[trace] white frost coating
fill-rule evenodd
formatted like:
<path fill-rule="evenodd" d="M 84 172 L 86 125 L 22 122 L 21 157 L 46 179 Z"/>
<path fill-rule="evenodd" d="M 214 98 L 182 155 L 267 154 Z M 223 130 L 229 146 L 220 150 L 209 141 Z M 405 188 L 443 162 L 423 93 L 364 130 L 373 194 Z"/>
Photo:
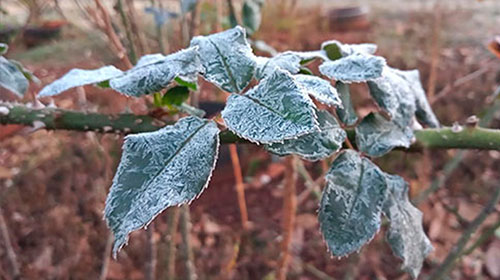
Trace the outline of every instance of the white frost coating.
<path fill-rule="evenodd" d="M 136 67 L 143 66 L 145 65 L 154 63 L 159 62 L 165 59 L 166 57 L 165 55 L 158 53 L 154 54 L 148 54 L 141 57 L 137 62 L 135 66 Z"/>
<path fill-rule="evenodd" d="M 225 91 L 232 93 L 240 93 L 250 82 L 255 72 L 256 64 L 255 57 L 249 44 L 246 39 L 245 29 L 239 26 L 219 33 L 206 36 L 196 36 L 191 41 L 191 46 L 198 46 L 200 54 L 201 62 L 205 69 L 204 78 L 213 83 Z"/>
<path fill-rule="evenodd" d="M 145 94 L 149 94 L 157 92 L 163 89 L 177 76 L 192 76 L 203 71 L 197 47 L 192 47 L 169 55 L 162 60 L 158 60 L 159 56 L 155 55 L 145 59 L 139 64 L 133 68 L 127 71 L 122 75 L 110 80 L 110 86 L 117 91 L 130 96 L 140 96 Z"/>
<path fill-rule="evenodd" d="M 329 59 L 334 60 L 351 55 L 356 53 L 360 53 L 373 54 L 377 51 L 377 45 L 372 43 L 354 44 L 344 44 L 336 40 L 329 40 L 331 41 L 326 41 L 321 44 L 321 50 L 325 52 L 325 54 Z"/>
<path fill-rule="evenodd" d="M 8 107 L 4 106 L 0 106 L 0 115 L 8 115 L 10 111 Z"/>
<path fill-rule="evenodd" d="M 1 56 L 0 57 L 0 87 L 3 87 L 14 93 L 20 97 L 22 97 L 27 90 L 29 86 L 29 82 L 24 75 L 14 63 Z"/>
<path fill-rule="evenodd" d="M 390 227 L 386 234 L 386 238 L 392 249 L 395 255 L 403 260 L 402 268 L 409 273 L 415 279 L 417 278 L 423 265 L 424 260 L 430 253 L 433 249 L 430 241 L 424 231 L 422 224 L 423 215 L 417 208 L 413 206 L 409 200 L 408 195 L 409 186 L 400 176 L 386 174 L 386 179 L 388 186 L 388 196 L 383 207 L 383 212 L 390 222 Z"/>
<path fill-rule="evenodd" d="M 376 79 L 382 76 L 382 72 L 386 64 L 385 58 L 364 53 L 356 53 L 333 61 L 327 61 L 320 65 L 319 69 L 322 74 L 330 78 L 347 83 L 356 82 L 364 82 Z"/>
<path fill-rule="evenodd" d="M 385 67 L 381 77 L 367 83 L 370 90 L 370 94 L 381 108 L 388 112 L 394 122 L 402 127 L 406 127 L 410 126 L 416 110 L 415 100 L 415 96 L 412 89 L 406 80 L 395 71 L 398 71 L 390 67 Z"/>
<path fill-rule="evenodd" d="M 342 129 L 334 117 L 328 112 L 320 109 L 317 113 L 320 131 L 311 133 L 301 136 L 296 139 L 286 140 L 282 143 L 275 143 L 270 145 L 266 145 L 266 149 L 278 155 L 283 156 L 291 154 L 295 154 L 309 161 L 316 161 L 327 157 L 340 150 L 341 147 L 347 136 L 346 132 Z"/>
<path fill-rule="evenodd" d="M 328 59 L 319 51 L 304 52 L 286 51 L 287 52 L 280 53 L 275 56 L 270 58 L 266 57 L 257 57 L 256 59 L 257 63 L 256 78 L 260 80 L 271 74 L 279 68 L 287 71 L 293 74 L 298 73 L 302 64 L 314 59 L 319 58 L 324 60 Z"/>
<path fill-rule="evenodd" d="M 40 97 L 53 96 L 61 93 L 71 88 L 102 82 L 121 75 L 123 72 L 113 66 L 105 66 L 98 69 L 90 70 L 77 69 L 73 69 L 59 79 L 48 85 L 41 90 L 38 95 Z"/>
<path fill-rule="evenodd" d="M 386 120 L 384 117 L 377 113 L 371 113 L 365 117 L 355 129 L 356 133 L 356 143 L 360 151 L 374 157 L 379 157 L 389 152 L 396 147 L 403 147 L 408 148 L 411 144 L 413 136 L 413 132 L 410 126 L 400 127 L 398 124 L 391 120 Z"/>
<path fill-rule="evenodd" d="M 294 76 L 295 79 L 301 87 L 303 87 L 306 92 L 315 98 L 320 102 L 326 105 L 338 107 L 342 107 L 342 103 L 336 88 L 332 86 L 330 82 L 316 76 L 299 74 Z"/>
<path fill-rule="evenodd" d="M 219 144 L 219 130 L 214 122 L 190 116 L 181 119 L 174 125 L 165 127 L 155 132 L 137 134 L 126 136 L 123 148 L 123 154 L 110 191 L 106 201 L 105 216 L 108 225 L 115 235 L 114 254 L 127 242 L 129 233 L 145 226 L 157 215 L 168 207 L 187 203 L 199 196 L 208 183 L 216 162 Z"/>
<path fill-rule="evenodd" d="M 229 129 L 244 139 L 258 143 L 267 144 L 274 143 L 296 138 L 300 136 L 314 131 L 318 131 L 318 125 L 314 109 L 314 105 L 310 98 L 302 92 L 303 90 L 289 73 L 283 70 L 278 69 L 271 75 L 262 81 L 256 86 L 243 95 L 232 94 L 228 99 L 225 109 L 222 112 L 222 116 Z"/>
<path fill-rule="evenodd" d="M 326 186 L 323 192 L 320 204 L 319 215 L 320 229 L 331 253 L 335 256 L 345 256 L 358 250 L 375 236 L 381 226 L 381 208 L 387 194 L 387 186 L 383 172 L 377 166 L 367 159 L 360 156 L 355 150 L 345 150 L 336 158 L 326 176 Z"/>
<path fill-rule="evenodd" d="M 418 119 L 419 120 L 430 127 L 435 128 L 440 127 L 440 123 L 433 111 L 428 101 L 424 90 L 420 80 L 420 75 L 418 70 L 411 70 L 405 71 L 394 69 L 395 73 L 399 75 L 407 81 L 411 90 L 415 97 L 416 110 L 415 114 Z"/>

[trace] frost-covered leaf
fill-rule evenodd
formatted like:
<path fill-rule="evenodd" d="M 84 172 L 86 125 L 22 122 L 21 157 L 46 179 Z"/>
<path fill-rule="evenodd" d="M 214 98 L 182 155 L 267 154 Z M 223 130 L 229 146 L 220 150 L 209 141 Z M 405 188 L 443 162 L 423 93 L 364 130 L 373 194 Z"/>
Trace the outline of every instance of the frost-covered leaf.
<path fill-rule="evenodd" d="M 403 70 L 395 70 L 395 72 L 404 78 L 408 82 L 409 86 L 413 93 L 415 97 L 416 106 L 416 110 L 415 114 L 418 120 L 430 127 L 435 128 L 440 127 L 440 124 L 431 107 L 429 103 L 426 95 L 421 83 L 420 78 L 419 71 L 417 70 L 401 71 Z"/>
<path fill-rule="evenodd" d="M 302 89 L 288 72 L 278 69 L 271 75 L 262 81 L 256 86 L 243 95 L 233 94 L 228 98 L 226 107 L 222 112 L 222 116 L 228 128 L 243 138 L 255 142 L 266 144 L 281 142 L 288 139 L 292 139 L 318 130 L 315 112 L 314 111 L 314 105 L 308 96 L 304 94 Z"/>
<path fill-rule="evenodd" d="M 257 31 L 260 26 L 262 17 L 261 12 L 262 7 L 265 1 L 266 0 L 245 0 L 242 7 L 242 22 L 247 31 L 250 35 Z"/>
<path fill-rule="evenodd" d="M 274 56 L 278 55 L 278 51 L 274 48 L 265 42 L 261 40 L 257 40 L 251 41 L 249 38 L 249 42 L 253 47 L 262 52 L 265 52 L 271 55 L 272 56 Z"/>
<path fill-rule="evenodd" d="M 39 92 L 38 96 L 40 97 L 53 96 L 61 93 L 71 88 L 92 84 L 94 84 L 109 80 L 112 78 L 119 76 L 123 74 L 123 72 L 113 66 L 105 66 L 98 69 L 90 70 L 77 69 L 73 69 L 66 74 L 62 77 L 56 80 L 50 84 L 46 86 Z"/>
<path fill-rule="evenodd" d="M 4 43 L 0 43 L 0 55 L 1 55 L 5 54 L 8 50 L 8 45 Z"/>
<path fill-rule="evenodd" d="M 152 93 L 157 92 L 165 88 L 172 80 L 178 76 L 193 76 L 203 71 L 197 49 L 195 47 L 182 50 L 176 53 L 171 54 L 167 56 L 162 60 L 154 60 L 154 56 L 149 59 L 151 63 L 141 62 L 141 64 L 127 71 L 122 75 L 110 80 L 110 86 L 117 91 L 130 96 L 139 96 Z"/>
<path fill-rule="evenodd" d="M 355 82 L 363 82 L 375 79 L 381 77 L 383 69 L 386 64 L 385 58 L 364 53 L 354 53 L 354 54 L 332 61 L 326 61 L 318 67 L 322 74 L 332 79 L 348 83 Z"/>
<path fill-rule="evenodd" d="M 433 249 L 430 241 L 424 231 L 422 223 L 422 213 L 410 203 L 408 196 L 409 185 L 399 176 L 386 174 L 386 180 L 388 187 L 388 195 L 383 207 L 383 212 L 390 222 L 390 227 L 386 233 L 386 237 L 395 255 L 403 260 L 403 269 L 409 273 L 413 278 L 417 278 L 423 265 L 424 260 Z"/>
<path fill-rule="evenodd" d="M 19 96 L 22 97 L 27 90 L 29 86 L 29 81 L 24 75 L 18 68 L 15 63 L 13 63 L 0 55 L 0 86 L 5 88 Z"/>
<path fill-rule="evenodd" d="M 377 49 L 377 45 L 369 43 L 357 44 L 343 44 L 336 40 L 331 40 L 322 43 L 321 48 L 325 53 L 327 57 L 331 60 L 336 60 L 353 54 L 358 53 L 374 54 Z"/>
<path fill-rule="evenodd" d="M 352 102 L 350 94 L 349 85 L 341 82 L 336 82 L 336 85 L 335 85 L 343 106 L 338 108 L 337 106 L 336 111 L 339 118 L 345 125 L 352 126 L 358 121 L 358 117 L 354 108 Z"/>
<path fill-rule="evenodd" d="M 411 144 L 413 136 L 413 130 L 409 127 L 401 127 L 391 120 L 387 120 L 381 115 L 377 113 L 371 113 L 365 117 L 355 129 L 356 133 L 356 143 L 360 151 L 374 157 L 378 157 L 387 153 L 396 147 L 404 147 L 408 148 Z"/>
<path fill-rule="evenodd" d="M 296 139 L 286 140 L 282 143 L 274 143 L 266 146 L 267 150 L 278 155 L 283 156 L 291 154 L 295 154 L 307 160 L 316 161 L 327 157 L 338 151 L 342 146 L 342 144 L 347 136 L 345 131 L 341 128 L 335 118 L 331 114 L 323 110 L 317 112 L 320 131 L 314 132 L 301 136 Z"/>
<path fill-rule="evenodd" d="M 157 54 L 148 54 L 141 57 L 137 62 L 135 66 L 136 67 L 144 66 L 145 65 L 156 63 L 162 61 L 166 58 L 166 56 L 160 53 L 155 53 Z"/>
<path fill-rule="evenodd" d="M 345 256 L 360 249 L 366 243 L 370 241 L 379 230 L 381 223 L 381 208 L 387 194 L 387 187 L 384 174 L 377 166 L 367 159 L 362 157 L 356 152 L 352 150 L 344 150 L 334 161 L 326 176 L 327 183 L 322 195 L 319 212 L 320 229 L 331 253 L 335 256 Z"/>
<path fill-rule="evenodd" d="M 266 57 L 257 57 L 256 59 L 257 63 L 256 78 L 260 80 L 271 74 L 276 71 L 276 69 L 280 68 L 289 72 L 295 74 L 299 72 L 302 65 L 314 59 L 319 58 L 324 59 L 321 52 L 317 51 L 305 52 L 300 52 L 288 51 L 286 52 L 280 53 L 275 56 L 270 58 Z"/>
<path fill-rule="evenodd" d="M 416 109 L 415 100 L 415 96 L 412 89 L 409 84 L 401 75 L 397 73 L 395 69 L 385 66 L 382 77 L 376 79 L 367 83 L 369 87 L 371 95 L 380 107 L 386 111 L 391 117 L 393 121 L 401 127 L 411 126 Z"/>
<path fill-rule="evenodd" d="M 26 68 L 19 62 L 11 59 L 10 62 L 15 65 L 18 69 L 25 77 L 29 81 L 39 84 L 40 82 L 40 80 L 35 76 L 33 72 Z"/>
<path fill-rule="evenodd" d="M 111 189 L 106 201 L 105 216 L 108 225 L 115 235 L 115 240 L 113 248 L 115 254 L 127 242 L 129 233 L 145 226 L 156 216 L 168 207 L 187 203 L 198 197 L 207 185 L 215 165 L 218 152 L 219 140 L 219 130 L 215 122 L 201 119 L 196 117 L 186 117 L 178 121 L 175 125 L 167 126 L 154 132 L 129 135 L 125 139 L 122 158 L 115 175 Z"/>
<path fill-rule="evenodd" d="M 225 91 L 232 93 L 240 93 L 250 82 L 255 72 L 256 64 L 255 57 L 250 46 L 245 37 L 245 31 L 242 27 L 238 26 L 237 27 L 218 33 L 207 36 L 197 36 L 192 39 L 191 46 L 199 46 L 200 58 L 205 69 L 204 76 L 207 80 L 213 83 Z"/>
<path fill-rule="evenodd" d="M 299 85 L 303 87 L 306 92 L 312 96 L 318 101 L 326 105 L 338 107 L 342 107 L 341 101 L 336 89 L 332 86 L 330 82 L 316 76 L 300 74 L 294 76 Z"/>

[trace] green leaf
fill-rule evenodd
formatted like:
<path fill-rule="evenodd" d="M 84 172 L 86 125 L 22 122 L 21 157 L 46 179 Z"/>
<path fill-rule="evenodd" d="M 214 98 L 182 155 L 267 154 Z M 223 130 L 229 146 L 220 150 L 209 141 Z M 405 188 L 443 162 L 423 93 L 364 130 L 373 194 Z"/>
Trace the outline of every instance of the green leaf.
<path fill-rule="evenodd" d="M 330 82 L 318 77 L 309 75 L 298 74 L 294 76 L 299 85 L 302 86 L 307 93 L 312 96 L 318 101 L 326 105 L 338 107 L 342 107 L 342 104 L 336 88 L 333 87 Z"/>
<path fill-rule="evenodd" d="M 15 64 L 0 55 L 0 87 L 3 87 L 12 92 L 20 97 L 24 96 L 24 94 L 27 90 L 29 86 L 29 82 L 28 80 Z"/>
<path fill-rule="evenodd" d="M 175 105 L 179 106 L 180 105 L 189 98 L 189 90 L 187 87 L 183 86 L 177 86 L 170 89 L 163 95 L 162 102 L 163 105 Z"/>
<path fill-rule="evenodd" d="M 377 166 L 367 159 L 362 157 L 356 152 L 352 150 L 344 150 L 334 161 L 326 176 L 326 186 L 323 192 L 320 204 L 319 217 L 320 229 L 331 253 L 335 256 L 345 256 L 360 249 L 365 244 L 370 241 L 379 230 L 381 223 L 381 208 L 387 194 L 387 187 L 384 174 Z"/>
<path fill-rule="evenodd" d="M 242 7 L 242 21 L 243 25 L 246 29 L 248 34 L 251 35 L 257 31 L 260 26 L 262 17 L 261 12 L 262 7 L 265 1 L 263 0 L 245 0 Z"/>
<path fill-rule="evenodd" d="M 207 185 L 215 165 L 219 146 L 219 130 L 215 122 L 201 119 L 196 117 L 187 117 L 179 120 L 175 125 L 167 126 L 155 132 L 128 135 L 125 139 L 122 158 L 115 175 L 111 189 L 106 201 L 105 216 L 108 225 L 115 235 L 113 250 L 115 255 L 122 246 L 127 242 L 129 233 L 147 225 L 159 214 L 168 207 L 187 203 L 198 197 Z"/>
<path fill-rule="evenodd" d="M 191 81 L 187 79 L 183 79 L 179 77 L 177 77 L 174 79 L 179 85 L 184 86 L 188 88 L 193 91 L 196 91 L 197 89 L 197 84 L 196 80 L 192 81 Z"/>
<path fill-rule="evenodd" d="M 270 58 L 266 57 L 257 57 L 256 59 L 257 63 L 256 78 L 260 80 L 273 73 L 279 68 L 287 71 L 293 74 L 297 74 L 301 70 L 301 66 L 306 63 L 317 58 L 321 58 L 324 59 L 320 52 L 300 52 L 288 51 L 286 52 L 280 53 L 275 56 Z"/>
<path fill-rule="evenodd" d="M 416 107 L 415 102 L 415 96 L 412 89 L 407 82 L 401 75 L 397 73 L 395 69 L 386 66 L 381 77 L 367 83 L 370 90 L 371 95 L 380 107 L 388 113 L 393 121 L 401 127 L 406 127 L 412 125 L 415 114 Z"/>
<path fill-rule="evenodd" d="M 430 253 L 433 249 L 430 241 L 424 231 L 422 224 L 422 213 L 410 203 L 408 196 L 409 185 L 399 176 L 386 174 L 386 179 L 388 186 L 388 196 L 383 207 L 383 212 L 390 222 L 390 227 L 386 234 L 386 238 L 392 249 L 395 255 L 403 260 L 403 264 L 402 268 L 409 273 L 415 279 L 417 278 L 423 265 L 424 260 Z"/>
<path fill-rule="evenodd" d="M 354 54 L 332 61 L 326 61 L 318 67 L 322 74 L 332 79 L 348 83 L 355 82 L 363 82 L 375 79 L 381 77 L 383 68 L 386 64 L 385 59 L 381 57 L 363 53 L 354 53 Z"/>
<path fill-rule="evenodd" d="M 298 137 L 318 130 L 316 116 L 314 110 L 314 105 L 308 96 L 304 94 L 302 88 L 288 72 L 278 69 L 271 75 L 262 81 L 256 86 L 243 95 L 233 94 L 228 98 L 226 106 L 222 112 L 222 116 L 228 128 L 243 138 L 253 142 L 267 144 L 278 142 Z"/>
<path fill-rule="evenodd" d="M 360 151 L 374 157 L 379 157 L 389 152 L 396 147 L 403 147 L 408 148 L 411 144 L 413 136 L 413 130 L 409 127 L 401 127 L 392 121 L 391 120 L 387 120 L 381 115 L 377 113 L 371 113 L 365 117 L 355 129 L 356 133 L 356 143 Z"/>
<path fill-rule="evenodd" d="M 40 97 L 53 96 L 61 93 L 71 88 L 92 84 L 99 83 L 106 81 L 117 76 L 122 75 L 123 72 L 113 66 L 105 66 L 98 69 L 93 70 L 73 69 L 66 74 L 62 77 L 56 80 L 50 84 L 46 86 L 39 92 L 38 96 Z"/>
<path fill-rule="evenodd" d="M 414 70 L 404 71 L 395 69 L 395 72 L 405 79 L 409 85 L 410 88 L 415 97 L 416 106 L 416 110 L 415 114 L 418 120 L 432 128 L 437 128 L 441 126 L 431 107 L 427 99 L 427 97 L 420 81 L 420 76 L 418 70 Z"/>
<path fill-rule="evenodd" d="M 357 53 L 374 54 L 378 47 L 374 44 L 369 43 L 359 44 L 343 44 L 338 41 L 334 40 L 330 40 L 322 43 L 321 48 L 325 53 L 327 57 L 331 60 L 335 60 Z"/>
<path fill-rule="evenodd" d="M 5 54 L 8 50 L 8 45 L 4 43 L 0 43 L 0 55 L 1 55 Z"/>
<path fill-rule="evenodd" d="M 218 33 L 207 36 L 196 36 L 191 41 L 191 46 L 198 46 L 201 57 L 201 62 L 205 68 L 204 77 L 208 80 L 227 92 L 234 93 L 240 93 L 250 82 L 255 72 L 256 63 L 254 55 L 251 48 L 246 39 L 245 31 L 242 27 L 238 26 L 237 27 Z"/>
<path fill-rule="evenodd" d="M 122 75 L 110 80 L 110 87 L 126 95 L 138 97 L 145 94 L 149 94 L 157 92 L 165 88 L 175 78 L 179 76 L 185 76 L 189 77 L 194 76 L 203 71 L 198 52 L 196 47 L 182 50 L 176 53 L 171 54 L 167 56 L 162 60 L 149 59 L 150 63 L 144 62 L 127 71 Z"/>
<path fill-rule="evenodd" d="M 336 88 L 342 103 L 343 107 L 336 107 L 336 111 L 339 118 L 345 125 L 349 126 L 353 126 L 358 121 L 358 117 L 354 108 L 352 102 L 350 94 L 349 85 L 341 82 L 336 82 Z"/>
<path fill-rule="evenodd" d="M 18 69 L 25 77 L 29 81 L 37 83 L 37 84 L 40 83 L 40 80 L 35 76 L 33 72 L 26 68 L 19 62 L 15 60 L 8 60 L 15 65 Z"/>
<path fill-rule="evenodd" d="M 341 128 L 335 118 L 329 113 L 323 110 L 319 110 L 317 113 L 320 131 L 314 132 L 301 136 L 296 139 L 286 140 L 282 143 L 274 143 L 266 146 L 266 149 L 275 154 L 282 156 L 293 154 L 298 155 L 306 160 L 315 161 L 326 158 L 335 153 L 338 152 L 347 136 L 346 132 Z"/>

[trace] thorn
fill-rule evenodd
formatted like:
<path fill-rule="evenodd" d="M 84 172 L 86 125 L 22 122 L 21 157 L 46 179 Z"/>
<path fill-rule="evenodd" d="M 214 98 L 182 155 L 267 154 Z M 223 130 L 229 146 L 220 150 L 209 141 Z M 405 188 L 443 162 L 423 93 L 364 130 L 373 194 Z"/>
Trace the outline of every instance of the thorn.
<path fill-rule="evenodd" d="M 458 133 L 462 131 L 463 131 L 463 127 L 457 122 L 454 122 L 452 126 L 451 131 L 454 133 Z"/>
<path fill-rule="evenodd" d="M 477 116 L 473 115 L 469 117 L 466 120 L 466 125 L 469 127 L 474 127 L 478 125 L 479 119 Z"/>

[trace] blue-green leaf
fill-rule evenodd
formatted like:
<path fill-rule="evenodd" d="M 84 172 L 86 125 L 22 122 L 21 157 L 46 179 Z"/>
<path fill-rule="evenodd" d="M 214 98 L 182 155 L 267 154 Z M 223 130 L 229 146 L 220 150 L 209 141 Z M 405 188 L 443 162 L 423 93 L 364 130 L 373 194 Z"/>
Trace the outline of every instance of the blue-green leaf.
<path fill-rule="evenodd" d="M 256 32 L 260 26 L 262 17 L 261 12 L 262 7 L 265 1 L 266 0 L 245 0 L 242 7 L 242 22 L 248 33 L 250 35 Z"/>
<path fill-rule="evenodd" d="M 357 44 L 343 44 L 338 41 L 334 40 L 323 42 L 321 46 L 321 50 L 324 51 L 326 56 L 331 60 L 336 60 L 353 54 L 358 53 L 374 54 L 377 49 L 377 45 L 369 43 Z"/>
<path fill-rule="evenodd" d="M 254 142 L 268 144 L 295 138 L 318 130 L 316 116 L 314 110 L 314 105 L 308 96 L 304 94 L 302 88 L 288 72 L 278 69 L 271 75 L 262 81 L 256 86 L 243 95 L 233 94 L 228 98 L 226 107 L 222 112 L 222 116 L 229 129 L 241 137 Z"/>
<path fill-rule="evenodd" d="M 193 11 L 197 4 L 198 0 L 181 0 L 181 12 L 184 14 Z"/>
<path fill-rule="evenodd" d="M 343 106 L 338 108 L 337 106 L 336 111 L 339 118 L 345 125 L 352 126 L 358 121 L 358 117 L 354 108 L 352 102 L 350 94 L 349 85 L 341 82 L 336 82 L 336 85 L 335 85 Z"/>
<path fill-rule="evenodd" d="M 316 76 L 300 74 L 294 75 L 294 76 L 299 85 L 302 86 L 307 93 L 312 96 L 318 101 L 326 105 L 338 107 L 342 107 L 342 104 L 336 88 L 332 86 L 330 82 Z"/>
<path fill-rule="evenodd" d="M 110 86 L 117 91 L 130 96 L 139 96 L 154 93 L 164 89 L 167 85 L 171 83 L 173 79 L 179 76 L 194 76 L 198 73 L 203 71 L 197 49 L 197 47 L 182 50 L 176 53 L 171 54 L 167 56 L 162 60 L 158 60 L 159 56 L 152 56 L 144 60 L 137 66 L 127 71 L 120 76 L 110 80 Z"/>
<path fill-rule="evenodd" d="M 360 249 L 366 243 L 370 241 L 379 230 L 381 223 L 381 209 L 387 194 L 387 187 L 384 174 L 377 166 L 367 159 L 362 157 L 356 152 L 352 150 L 344 150 L 334 161 L 326 176 L 326 186 L 323 192 L 320 204 L 319 215 L 320 229 L 331 253 L 335 256 L 345 256 Z"/>
<path fill-rule="evenodd" d="M 397 73 L 395 69 L 389 67 L 385 67 L 382 77 L 376 79 L 372 81 L 368 81 L 368 85 L 371 95 L 380 107 L 388 113 L 393 121 L 401 127 L 406 127 L 412 125 L 415 114 L 416 107 L 415 102 L 415 96 L 412 89 L 406 80 L 401 75 Z"/>
<path fill-rule="evenodd" d="M 342 146 L 342 144 L 347 136 L 345 131 L 341 128 L 335 118 L 329 113 L 323 110 L 319 110 L 317 113 L 320 131 L 310 133 L 291 140 L 286 140 L 282 143 L 274 143 L 266 146 L 266 149 L 275 154 L 282 156 L 293 154 L 297 155 L 309 161 L 316 161 L 328 157 L 338 151 Z"/>
<path fill-rule="evenodd" d="M 3 87 L 14 93 L 20 97 L 22 97 L 27 90 L 29 86 L 29 82 L 28 80 L 15 64 L 0 55 L 0 87 Z"/>
<path fill-rule="evenodd" d="M 411 144 L 413 136 L 413 130 L 409 127 L 401 127 L 391 120 L 387 120 L 381 115 L 377 113 L 371 113 L 365 117 L 355 129 L 356 133 L 356 143 L 360 151 L 374 157 L 378 157 L 387 153 L 396 147 L 403 147 L 408 148 Z"/>
<path fill-rule="evenodd" d="M 381 77 L 385 65 L 386 67 L 386 62 L 384 58 L 364 53 L 354 53 L 354 54 L 332 61 L 326 61 L 318 67 L 322 74 L 332 79 L 348 83 L 355 82 L 364 82 Z"/>
<path fill-rule="evenodd" d="M 113 66 L 105 66 L 98 69 L 90 70 L 77 69 L 73 69 L 63 76 L 50 84 L 46 86 L 39 92 L 38 96 L 40 97 L 53 96 L 61 93 L 71 88 L 92 84 L 94 84 L 109 80 L 110 79 L 122 75 L 123 72 Z"/>
<path fill-rule="evenodd" d="M 105 216 L 108 225 L 115 235 L 114 254 L 127 242 L 129 233 L 145 226 L 150 223 L 152 219 L 168 207 L 187 203 L 198 197 L 207 185 L 215 165 L 219 146 L 219 130 L 215 122 L 201 119 L 196 117 L 186 117 L 178 121 L 175 125 L 167 126 L 154 132 L 129 135 L 125 139 L 122 158 L 115 175 L 111 189 L 106 201 Z"/>
<path fill-rule="evenodd" d="M 0 55 L 1 55 L 5 54 L 8 50 L 8 45 L 4 43 L 0 43 Z"/>
<path fill-rule="evenodd" d="M 397 74 L 398 74 L 406 80 L 415 97 L 416 106 L 416 110 L 415 114 L 418 120 L 430 127 L 435 128 L 440 127 L 440 124 L 431 107 L 427 99 L 427 97 L 420 81 L 420 76 L 418 70 L 408 70 L 410 71 L 395 70 Z"/>
<path fill-rule="evenodd" d="M 390 227 L 386 234 L 386 238 L 392 249 L 395 255 L 403 260 L 403 264 L 402 268 L 409 273 L 413 278 L 417 278 L 423 265 L 424 260 L 433 249 L 430 241 L 424 231 L 422 224 L 422 213 L 410 203 L 408 196 L 409 185 L 399 176 L 386 174 L 386 179 L 388 186 L 388 196 L 383 207 L 383 212 L 390 222 Z"/>
<path fill-rule="evenodd" d="M 303 52 L 288 51 L 286 52 L 280 53 L 275 56 L 270 58 L 266 57 L 257 57 L 256 59 L 257 63 L 256 78 L 260 80 L 271 74 L 279 68 L 287 71 L 291 73 L 291 74 L 295 74 L 299 72 L 302 65 L 308 62 L 317 58 L 325 59 L 325 58 L 320 51 Z"/>
<path fill-rule="evenodd" d="M 218 33 L 207 36 L 197 36 L 192 39 L 191 46 L 198 46 L 200 54 L 201 61 L 205 69 L 204 78 L 213 83 L 225 91 L 232 93 L 240 93 L 250 82 L 255 72 L 256 64 L 255 57 L 249 44 L 246 39 L 245 31 L 242 27 L 238 26 L 237 27 Z"/>

